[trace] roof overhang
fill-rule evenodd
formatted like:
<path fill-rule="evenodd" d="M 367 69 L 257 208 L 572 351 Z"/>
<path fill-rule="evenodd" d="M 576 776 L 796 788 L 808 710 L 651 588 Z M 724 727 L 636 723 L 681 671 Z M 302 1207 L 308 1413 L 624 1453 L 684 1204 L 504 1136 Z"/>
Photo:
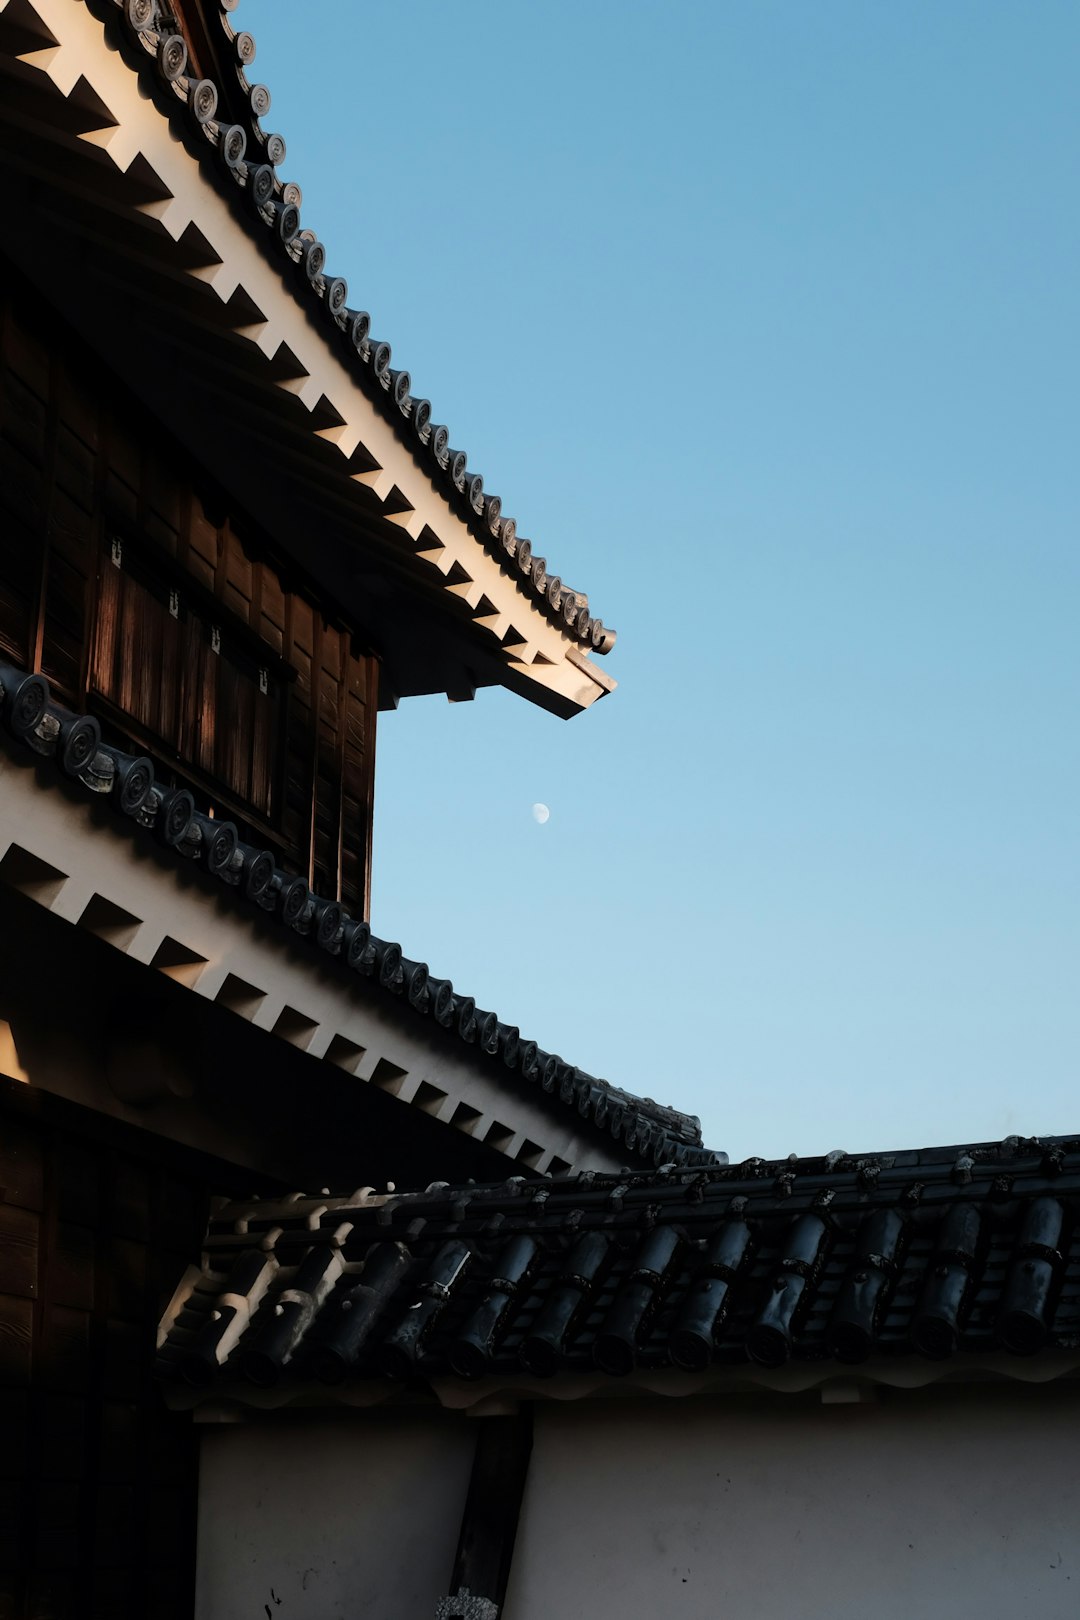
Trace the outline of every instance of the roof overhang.
<path fill-rule="evenodd" d="M 424 1391 L 443 1406 L 480 1412 L 509 1401 L 777 1393 L 840 1405 L 875 1399 L 876 1387 L 915 1391 L 932 1384 L 1012 1379 L 1030 1383 L 1075 1379 L 1080 1371 L 1076 1318 L 1077 1259 L 1070 1239 L 1080 1161 L 1078 1138 L 1013 1138 L 991 1143 L 854 1157 L 839 1152 L 808 1160 L 587 1174 L 548 1183 L 436 1184 L 421 1192 L 236 1202 L 213 1213 L 198 1266 L 189 1267 L 159 1329 L 160 1374 L 174 1404 L 370 1403 Z M 216 1301 L 244 1299 L 225 1338 Z M 298 1290 L 315 1305 L 302 1320 L 291 1303 Z"/>
<path fill-rule="evenodd" d="M 157 785 L 151 762 L 101 745 L 98 721 L 50 703 L 46 679 L 1 665 L 0 716 L 17 749 L 0 751 L 0 882 L 277 1037 L 349 1071 L 536 1172 L 621 1163 L 629 1156 L 647 1163 L 715 1164 L 724 1158 L 701 1147 L 699 1120 L 651 1100 L 635 1098 L 549 1053 L 404 954 L 335 902 L 313 895 L 304 879 L 278 869 L 272 853 L 245 843 L 231 823 L 199 817 L 190 794 Z M 34 779 L 27 768 L 36 756 L 41 766 Z"/>
<path fill-rule="evenodd" d="M 563 718 L 579 712 L 615 686 L 588 655 L 612 641 L 579 593 L 547 591 L 497 502 L 458 480 L 419 433 L 407 376 L 399 410 L 374 370 L 379 358 L 369 345 L 350 342 L 349 310 L 331 311 L 328 281 L 305 272 L 303 251 L 287 252 L 271 220 L 243 196 L 247 178 L 220 155 L 221 129 L 195 120 L 187 79 L 167 84 L 151 50 L 130 38 L 109 0 L 0 0 L 0 163 L 7 206 L 18 227 L 5 236 L 4 251 L 58 312 L 264 530 L 276 550 L 332 600 L 383 661 L 385 707 L 401 696 L 438 691 L 460 700 L 485 685 L 502 684 Z"/>
<path fill-rule="evenodd" d="M 199 1018 L 205 1005 L 217 1010 L 344 1074 L 356 1089 L 394 1099 L 398 1133 L 435 1124 L 443 1128 L 451 1163 L 462 1136 L 497 1151 L 508 1170 L 530 1177 L 568 1168 L 613 1167 L 630 1151 L 541 1087 L 509 1074 L 502 1063 L 419 1013 L 406 996 L 387 992 L 258 909 L 229 903 L 234 895 L 195 861 L 179 861 L 141 828 L 134 844 L 128 826 L 67 790 L 43 791 L 32 771 L 2 752 L 0 756 L 0 908 L 11 923 L 5 895 L 14 889 L 73 929 L 68 940 L 53 945 L 78 974 L 79 942 L 93 935 L 155 979 L 163 977 L 192 999 L 191 1018 Z M 165 1075 L 160 1088 L 150 1082 L 123 1116 L 154 1128 L 167 1087 Z M 134 1005 L 153 998 L 151 981 Z"/>

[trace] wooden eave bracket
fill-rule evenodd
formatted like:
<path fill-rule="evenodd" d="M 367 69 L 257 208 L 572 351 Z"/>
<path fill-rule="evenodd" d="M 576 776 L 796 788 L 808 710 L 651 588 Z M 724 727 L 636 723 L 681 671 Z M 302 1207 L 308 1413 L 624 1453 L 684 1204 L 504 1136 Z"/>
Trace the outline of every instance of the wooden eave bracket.
<path fill-rule="evenodd" d="M 487 596 L 482 596 L 477 605 L 474 615 L 474 623 L 488 632 L 500 641 L 509 625 L 509 615 L 499 611 Z"/>
<path fill-rule="evenodd" d="M 422 524 L 414 507 L 396 483 L 386 495 L 383 502 L 382 517 L 408 532 L 412 539 L 418 538 Z"/>
<path fill-rule="evenodd" d="M 415 555 L 420 559 L 430 564 L 444 575 L 448 573 L 454 564 L 447 548 L 439 538 L 428 526 L 424 524 L 417 538 L 417 549 Z"/>
<path fill-rule="evenodd" d="M 606 694 L 616 689 L 617 682 L 588 658 L 580 649 L 571 645 L 566 650 L 566 660 L 596 684 Z"/>
<path fill-rule="evenodd" d="M 36 55 L 56 51 L 59 43 L 28 0 L 0 0 L 0 49 L 21 60 L 30 60 Z"/>

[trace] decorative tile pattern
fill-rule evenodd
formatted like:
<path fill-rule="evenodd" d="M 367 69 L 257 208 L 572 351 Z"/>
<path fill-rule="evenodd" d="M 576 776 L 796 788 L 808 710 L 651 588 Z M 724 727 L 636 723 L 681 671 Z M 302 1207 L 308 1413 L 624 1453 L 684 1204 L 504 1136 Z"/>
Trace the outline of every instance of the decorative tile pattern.
<path fill-rule="evenodd" d="M 586 1371 L 612 1377 L 649 1369 L 778 1368 L 791 1361 L 855 1367 L 873 1358 L 1025 1357 L 1080 1346 L 1080 1139 L 1007 1139 L 1000 1144 L 856 1157 L 838 1153 L 819 1158 L 618 1175 L 590 1173 L 541 1185 L 518 1178 L 495 1186 L 431 1186 L 424 1193 L 241 1204 L 222 1209 L 209 1228 L 201 1273 L 192 1272 L 164 1328 L 161 1376 L 216 1392 L 283 1385 L 305 1393 L 346 1380 L 546 1376 Z"/>

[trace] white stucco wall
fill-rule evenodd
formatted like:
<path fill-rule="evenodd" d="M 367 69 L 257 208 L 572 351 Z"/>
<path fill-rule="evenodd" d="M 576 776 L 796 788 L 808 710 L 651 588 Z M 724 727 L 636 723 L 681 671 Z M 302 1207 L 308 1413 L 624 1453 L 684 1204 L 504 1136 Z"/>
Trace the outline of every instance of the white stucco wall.
<path fill-rule="evenodd" d="M 1008 1386 L 978 1389 L 937 1387 L 920 1393 L 885 1391 L 879 1405 L 831 1406 L 792 1396 L 676 1401 L 661 1405 L 591 1404 L 585 1425 L 581 1406 L 541 1407 L 504 1620 L 808 1620 L 1073 1620 L 1080 1611 L 1080 1483 L 1075 1459 L 1080 1422 L 1080 1393 L 1065 1386 Z"/>
<path fill-rule="evenodd" d="M 822 1406 L 819 1395 L 776 1394 L 541 1403 L 504 1620 L 970 1620 L 1073 1620 L 1080 1611 L 1080 1484 L 1075 1460 L 1080 1420 L 1080 1386 L 1059 1384 L 885 1390 L 876 1404 Z M 296 1412 L 284 1421 L 228 1425 L 204 1430 L 197 1620 L 262 1619 L 268 1604 L 273 1620 L 434 1620 L 436 1600 L 447 1592 L 479 1419 L 389 1409 L 328 1420 Z"/>
<path fill-rule="evenodd" d="M 196 1620 L 264 1620 L 266 1611 L 278 1620 L 406 1620 L 434 1616 L 436 1602 L 445 1591 L 453 1561 L 475 1443 L 475 1421 L 460 1417 L 396 1413 L 254 1424 L 207 1426 L 201 1442 Z"/>

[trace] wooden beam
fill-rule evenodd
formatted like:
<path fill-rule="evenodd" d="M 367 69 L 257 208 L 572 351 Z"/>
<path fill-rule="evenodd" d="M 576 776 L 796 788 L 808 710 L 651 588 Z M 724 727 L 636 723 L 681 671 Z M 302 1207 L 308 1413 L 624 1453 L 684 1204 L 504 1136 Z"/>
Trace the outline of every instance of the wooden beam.
<path fill-rule="evenodd" d="M 527 1403 L 514 1415 L 485 1417 L 477 1420 L 479 1429 L 474 1460 L 450 1585 L 450 1595 L 437 1606 L 437 1620 L 499 1620 L 505 1599 L 532 1446 L 533 1422 L 531 1405 Z"/>

